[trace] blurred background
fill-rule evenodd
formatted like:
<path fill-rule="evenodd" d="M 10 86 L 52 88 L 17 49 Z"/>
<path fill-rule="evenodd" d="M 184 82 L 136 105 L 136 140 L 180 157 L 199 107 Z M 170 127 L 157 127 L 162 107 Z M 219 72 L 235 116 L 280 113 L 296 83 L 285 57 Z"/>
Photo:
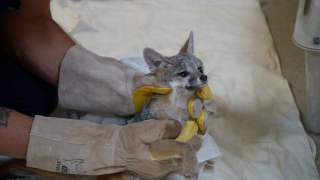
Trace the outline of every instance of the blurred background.
<path fill-rule="evenodd" d="M 264 13 L 272 36 L 274 41 L 276 50 L 278 54 L 282 70 L 284 76 L 288 81 L 297 105 L 299 109 L 300 113 L 300 117 L 302 121 L 306 118 L 306 86 L 305 63 L 305 51 L 301 49 L 294 45 L 292 39 L 296 18 L 299 2 L 299 0 L 259 0 L 262 9 Z"/>
<path fill-rule="evenodd" d="M 300 113 L 300 118 L 303 124 L 306 117 L 306 85 L 305 62 L 305 51 L 301 49 L 294 45 L 292 39 L 296 18 L 299 2 L 299 0 L 259 0 L 262 9 L 265 15 L 272 37 L 274 41 L 275 47 L 279 57 L 280 62 L 283 75 L 288 81 L 294 97 L 295 101 Z M 308 134 L 315 142 L 318 151 L 320 147 L 320 136 L 308 133 Z M 316 159 L 316 163 L 319 171 L 320 163 L 319 153 L 317 151 Z"/>

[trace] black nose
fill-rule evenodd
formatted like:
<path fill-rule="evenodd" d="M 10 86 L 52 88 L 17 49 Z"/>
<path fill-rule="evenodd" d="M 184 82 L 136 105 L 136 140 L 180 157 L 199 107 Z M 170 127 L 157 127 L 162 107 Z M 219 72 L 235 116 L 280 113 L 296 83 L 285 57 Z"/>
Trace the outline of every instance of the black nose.
<path fill-rule="evenodd" d="M 200 78 L 200 80 L 205 82 L 207 80 L 207 76 L 205 75 L 201 75 Z"/>

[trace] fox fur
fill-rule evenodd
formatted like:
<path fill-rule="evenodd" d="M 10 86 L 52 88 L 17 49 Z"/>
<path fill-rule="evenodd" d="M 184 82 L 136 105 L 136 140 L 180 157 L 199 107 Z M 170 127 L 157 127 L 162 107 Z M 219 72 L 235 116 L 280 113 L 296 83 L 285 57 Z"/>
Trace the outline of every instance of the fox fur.
<path fill-rule="evenodd" d="M 163 119 L 174 119 L 183 124 L 188 120 L 192 119 L 187 110 L 187 105 L 190 100 L 196 97 L 196 91 L 207 84 L 207 77 L 203 72 L 203 65 L 201 61 L 193 55 L 194 47 L 193 35 L 191 31 L 189 38 L 185 44 L 181 49 L 178 55 L 170 57 L 166 57 L 152 49 L 148 48 L 144 48 L 144 58 L 150 69 L 162 82 L 172 88 L 172 92 L 165 95 L 156 94 L 149 99 L 140 112 L 127 122 L 128 124 L 150 119 L 160 120 Z M 183 164 L 184 174 L 186 180 L 197 180 L 199 172 L 198 162 L 196 157 L 196 153 L 201 147 L 202 143 L 201 138 L 194 136 L 189 142 L 183 143 L 168 139 L 158 141 L 150 144 L 149 150 L 153 157 L 159 160 L 172 159 L 177 163 Z M 23 178 L 35 180 L 57 180 L 82 179 L 85 177 L 78 175 L 74 175 L 54 173 L 26 167 L 25 161 L 17 160 L 0 167 L 0 179 L 23 179 Z M 118 173 L 93 177 L 87 177 L 87 179 L 108 180 L 139 180 L 138 176 L 135 173 L 128 171 Z"/>

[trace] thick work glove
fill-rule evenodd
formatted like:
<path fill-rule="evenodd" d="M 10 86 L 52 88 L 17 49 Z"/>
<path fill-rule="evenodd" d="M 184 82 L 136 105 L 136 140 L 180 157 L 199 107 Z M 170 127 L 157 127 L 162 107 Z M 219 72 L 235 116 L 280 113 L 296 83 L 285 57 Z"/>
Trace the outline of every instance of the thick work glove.
<path fill-rule="evenodd" d="M 208 116 L 209 112 L 205 110 L 203 101 L 205 100 L 203 99 L 209 100 L 212 98 L 212 94 L 208 84 L 206 86 L 200 89 L 196 92 L 197 97 L 196 98 L 191 100 L 188 104 L 188 108 L 187 108 L 189 113 L 192 118 L 197 119 L 194 121 L 190 120 L 185 123 L 182 129 L 181 133 L 176 140 L 180 142 L 186 142 L 190 140 L 196 133 L 203 135 L 206 133 L 207 123 L 206 121 Z"/>
<path fill-rule="evenodd" d="M 138 173 L 147 177 L 157 177 L 173 170 L 179 168 L 180 164 L 174 164 L 172 160 L 158 161 L 151 160 L 148 144 L 158 140 L 169 138 L 173 139 L 177 137 L 181 130 L 181 125 L 178 121 L 172 120 L 152 120 L 131 124 L 126 126 L 110 125 L 103 125 L 87 122 L 67 119 L 36 116 L 33 123 L 30 136 L 27 154 L 27 166 L 49 171 L 54 172 L 59 172 L 71 174 L 97 175 L 108 174 L 129 170 Z"/>
<path fill-rule="evenodd" d="M 166 88 L 158 79 L 155 75 L 151 74 L 146 75 L 132 68 L 127 66 L 112 58 L 98 56 L 79 45 L 75 45 L 68 50 L 61 64 L 60 70 L 58 90 L 60 104 L 63 108 L 79 110 L 89 112 L 94 112 L 124 116 L 132 115 L 140 111 L 147 99 L 155 93 L 164 94 L 171 92 L 171 88 Z"/>

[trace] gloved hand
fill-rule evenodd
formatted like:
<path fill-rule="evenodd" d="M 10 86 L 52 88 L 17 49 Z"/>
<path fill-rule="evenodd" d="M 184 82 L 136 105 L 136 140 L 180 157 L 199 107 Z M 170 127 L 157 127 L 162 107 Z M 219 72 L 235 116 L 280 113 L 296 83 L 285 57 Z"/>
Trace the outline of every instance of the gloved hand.
<path fill-rule="evenodd" d="M 206 133 L 207 123 L 206 121 L 208 116 L 209 112 L 205 110 L 204 105 L 203 103 L 204 99 L 209 100 L 212 98 L 212 94 L 208 84 L 206 86 L 200 89 L 196 92 L 197 96 L 196 98 L 189 101 L 188 106 L 188 111 L 191 117 L 197 119 L 194 121 L 190 120 L 185 123 L 180 134 L 176 140 L 180 142 L 186 142 L 190 140 L 196 133 L 203 135 Z"/>
<path fill-rule="evenodd" d="M 128 170 L 136 172 L 147 177 L 157 177 L 180 167 L 181 165 L 173 163 L 173 160 L 157 161 L 151 160 L 148 144 L 166 138 L 176 138 L 181 130 L 181 125 L 178 121 L 172 120 L 152 120 L 131 124 L 126 126 L 110 125 L 103 125 L 87 122 L 67 119 L 36 116 L 33 123 L 30 136 L 27 154 L 27 166 L 49 171 L 54 172 L 61 172 L 71 174 L 100 175 L 105 174 L 109 174 Z"/>
<path fill-rule="evenodd" d="M 198 133 L 198 134 L 203 135 L 206 133 L 207 124 L 205 115 L 205 111 L 203 103 L 204 99 L 209 100 L 212 98 L 212 94 L 209 85 L 207 84 L 206 86 L 200 89 L 196 92 L 197 96 L 198 97 L 192 100 L 188 103 L 188 111 L 191 116 L 191 117 L 196 118 L 196 122 L 199 128 Z"/>
<path fill-rule="evenodd" d="M 94 112 L 124 116 L 132 115 L 140 111 L 146 100 L 155 93 L 164 94 L 171 92 L 171 89 L 162 84 L 155 75 L 151 74 L 146 75 L 132 68 L 127 66 L 112 58 L 98 56 L 79 45 L 75 45 L 68 50 L 61 64 L 59 78 L 58 93 L 59 97 L 59 101 L 62 107 L 68 109 L 72 109 L 89 112 Z"/>

